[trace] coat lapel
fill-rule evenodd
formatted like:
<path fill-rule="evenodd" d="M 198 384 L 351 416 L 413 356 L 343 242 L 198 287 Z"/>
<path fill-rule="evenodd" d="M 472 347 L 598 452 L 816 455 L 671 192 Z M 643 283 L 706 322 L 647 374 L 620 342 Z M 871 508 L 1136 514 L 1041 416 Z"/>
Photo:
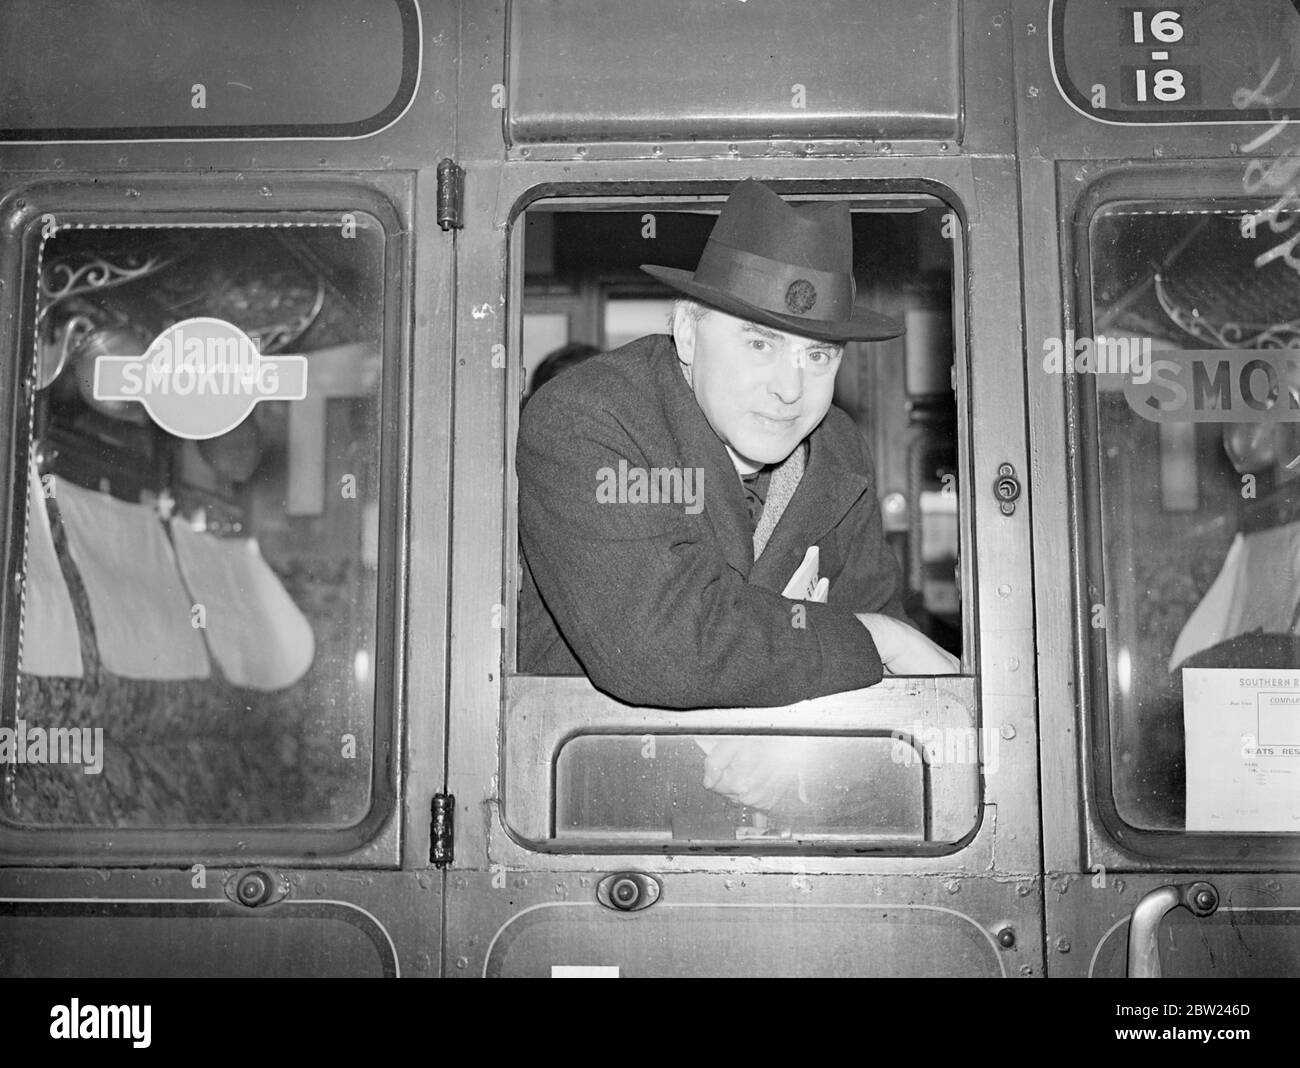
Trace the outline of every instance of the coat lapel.
<path fill-rule="evenodd" d="M 868 489 L 868 479 L 851 467 L 849 459 L 839 454 L 837 443 L 824 421 L 809 438 L 810 453 L 803 477 L 754 569 L 750 580 L 780 591 L 810 546 L 818 544 L 826 533 L 835 527 Z"/>
<path fill-rule="evenodd" d="M 664 337 L 664 358 L 658 362 L 658 373 L 661 377 L 659 394 L 666 399 L 667 413 L 680 449 L 680 464 L 703 469 L 705 509 L 729 565 L 743 576 L 748 577 L 754 563 L 752 534 L 743 490 L 738 476 L 724 445 L 713 431 L 685 379 L 670 338 Z"/>

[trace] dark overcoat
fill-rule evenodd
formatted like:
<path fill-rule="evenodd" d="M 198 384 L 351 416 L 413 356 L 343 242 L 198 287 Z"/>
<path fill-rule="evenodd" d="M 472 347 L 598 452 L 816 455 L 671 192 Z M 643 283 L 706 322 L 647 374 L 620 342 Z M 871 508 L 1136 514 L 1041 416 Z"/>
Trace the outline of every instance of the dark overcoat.
<path fill-rule="evenodd" d="M 903 620 L 898 563 L 883 537 L 872 459 L 862 435 L 848 415 L 834 406 L 811 435 L 804 476 L 757 562 L 742 486 L 724 445 L 712 430 L 683 375 L 671 336 L 656 334 L 587 361 L 547 383 L 524 407 L 518 441 L 519 527 L 526 564 L 518 620 L 518 670 L 528 674 L 586 674 L 596 687 L 629 704 L 670 708 L 773 706 L 876 684 L 883 669 L 870 634 L 853 613 L 882 611 Z M 610 501 L 611 479 L 620 479 L 620 469 L 690 471 L 678 501 L 639 504 L 629 478 L 621 477 L 620 500 Z M 830 579 L 828 603 L 795 603 L 780 594 L 811 545 L 819 546 L 821 575 Z M 688 497 L 702 479 L 702 506 Z"/>

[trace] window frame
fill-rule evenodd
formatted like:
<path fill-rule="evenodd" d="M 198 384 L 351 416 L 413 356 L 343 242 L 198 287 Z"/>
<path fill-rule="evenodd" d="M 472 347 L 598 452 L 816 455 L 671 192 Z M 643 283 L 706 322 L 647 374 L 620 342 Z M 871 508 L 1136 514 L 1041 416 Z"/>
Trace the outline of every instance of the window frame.
<path fill-rule="evenodd" d="M 846 693 L 801 702 L 793 709 L 718 709 L 677 712 L 631 708 L 597 692 L 583 676 L 530 676 L 517 672 L 517 606 L 520 581 L 515 453 L 519 426 L 519 404 L 508 405 L 505 415 L 505 486 L 502 558 L 504 603 L 510 606 L 503 631 L 498 777 L 502 826 L 511 839 L 528 851 L 553 854 L 651 856 L 686 852 L 709 856 L 788 857 L 871 855 L 915 860 L 958 853 L 978 837 L 984 825 L 985 767 L 983 752 L 973 775 L 975 819 L 958 841 L 900 844 L 898 839 L 866 836 L 845 842 L 814 842 L 801 849 L 786 843 L 707 844 L 681 840 L 665 843 L 622 839 L 578 845 L 572 839 L 543 837 L 519 830 L 521 812 L 554 812 L 554 763 L 565 740 L 594 727 L 591 733 L 780 733 L 811 714 L 828 716 L 816 734 L 888 735 L 890 728 L 908 732 L 914 724 L 951 726 L 952 705 L 970 710 L 967 725 L 979 733 L 985 727 L 980 689 L 974 498 L 971 478 L 973 442 L 969 404 L 969 325 L 968 228 L 964 205 L 955 190 L 934 180 L 916 179 L 773 181 L 780 195 L 803 200 L 846 201 L 858 211 L 871 205 L 880 212 L 912 206 L 942 206 L 953 214 L 959 231 L 952 241 L 952 323 L 958 454 L 959 534 L 961 547 L 962 673 L 957 676 L 886 678 L 879 686 L 847 693 L 866 700 L 863 709 L 846 709 Z M 509 211 L 506 268 L 507 351 L 522 351 L 525 227 L 518 225 L 526 210 L 541 203 L 627 212 L 688 210 L 691 205 L 721 206 L 734 183 L 704 180 L 541 184 L 522 193 Z M 550 790 L 539 798 L 542 777 L 531 776 L 521 790 L 514 790 L 511 768 L 522 765 L 527 751 L 529 768 L 537 769 L 536 745 L 518 745 L 512 721 L 521 702 L 541 701 L 530 730 L 532 740 L 549 739 L 555 746 L 548 756 Z M 609 712 L 601 723 L 556 723 L 556 703 L 569 707 L 600 705 Z M 519 397 L 518 366 L 508 360 L 506 397 Z M 908 710 L 896 720 L 886 719 L 891 708 Z"/>
<path fill-rule="evenodd" d="M 406 554 L 405 508 L 399 496 L 407 480 L 409 401 L 399 387 L 409 374 L 409 342 L 402 328 L 410 296 L 405 231 L 395 197 L 396 185 L 312 175 L 274 175 L 274 205 L 268 206 L 259 175 L 168 178 L 50 180 L 9 191 L 0 201 L 0 218 L 8 239 L 0 242 L 0 342 L 24 359 L 6 361 L 0 371 L 0 387 L 9 398 L 7 462 L 0 466 L 0 491 L 11 501 L 3 551 L 7 576 L 21 566 L 26 495 L 26 383 L 33 351 L 42 216 L 51 212 L 60 224 L 97 224 L 106 228 L 180 225 L 249 228 L 260 223 L 339 218 L 349 212 L 365 212 L 382 227 L 384 283 L 379 320 L 382 329 L 378 468 L 380 514 L 395 517 L 380 524 L 375 633 L 374 689 L 369 804 L 360 818 L 347 826 L 323 827 L 317 824 L 144 827 L 20 826 L 0 814 L 0 864 L 85 863 L 114 866 L 266 863 L 318 867 L 397 867 L 400 861 L 396 814 L 401 808 L 401 784 L 397 773 L 403 717 L 400 702 L 405 655 L 404 596 L 382 592 L 401 588 L 399 569 Z M 6 708 L 13 708 L 17 671 L 11 659 L 16 647 L 18 598 L 12 591 L 0 604 L 0 676 Z"/>
<path fill-rule="evenodd" d="M 1075 675 L 1082 729 L 1078 734 L 1088 821 L 1088 860 L 1121 870 L 1270 870 L 1293 863 L 1298 835 L 1281 832 L 1213 832 L 1141 828 L 1125 821 L 1115 801 L 1109 696 L 1110 679 L 1104 631 L 1091 626 L 1091 604 L 1105 602 L 1105 565 L 1102 542 L 1096 389 L 1081 388 L 1077 374 L 1064 375 L 1071 570 L 1074 579 Z M 1263 193 L 1248 195 L 1242 189 L 1242 179 L 1250 160 L 1181 160 L 1162 165 L 1109 170 L 1094 178 L 1078 195 L 1066 229 L 1073 246 L 1062 258 L 1061 269 L 1072 273 L 1073 313 L 1067 307 L 1064 326 L 1073 326 L 1076 336 L 1093 336 L 1092 221 L 1108 207 L 1121 203 L 1169 205 L 1174 202 L 1239 204 L 1255 210 L 1274 200 Z"/>

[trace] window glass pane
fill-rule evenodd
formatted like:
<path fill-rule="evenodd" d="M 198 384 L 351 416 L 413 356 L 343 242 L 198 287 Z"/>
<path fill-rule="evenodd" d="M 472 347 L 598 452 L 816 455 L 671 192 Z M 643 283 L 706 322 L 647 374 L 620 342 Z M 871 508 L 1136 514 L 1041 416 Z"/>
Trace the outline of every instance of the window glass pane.
<path fill-rule="evenodd" d="M 881 837 L 925 841 L 929 776 L 923 774 L 922 749 L 900 739 L 855 737 L 817 738 L 770 735 L 645 736 L 587 735 L 565 743 L 557 760 L 556 832 L 559 839 L 602 840 L 630 837 L 640 840 L 679 840 L 723 842 L 796 839 L 808 841 Z M 709 755 L 747 765 L 763 763 L 752 805 L 729 791 L 731 783 L 725 778 L 705 787 Z"/>
<path fill-rule="evenodd" d="M 1096 214 L 1090 226 L 1093 339 L 1068 338 L 1095 404 L 1095 449 L 1087 457 L 1098 502 L 1103 570 L 1090 611 L 1098 655 L 1104 647 L 1114 799 L 1121 817 L 1132 826 L 1161 830 L 1273 831 L 1294 829 L 1300 756 L 1292 726 L 1300 714 L 1268 694 L 1300 693 L 1300 411 L 1300 291 L 1294 271 L 1280 258 L 1264 256 L 1279 241 L 1260 218 L 1256 237 L 1242 221 L 1268 203 L 1186 202 L 1113 203 Z M 1081 368 L 1085 339 L 1094 360 Z"/>
<path fill-rule="evenodd" d="M 384 232 L 377 222 L 358 212 L 354 233 L 342 234 L 337 220 L 280 226 L 145 226 L 62 229 L 43 242 L 25 537 L 14 553 L 22 596 L 11 601 L 18 664 L 16 712 L 4 724 L 19 757 L 5 764 L 4 815 L 23 824 L 121 827 L 349 825 L 369 809 L 373 758 Z"/>

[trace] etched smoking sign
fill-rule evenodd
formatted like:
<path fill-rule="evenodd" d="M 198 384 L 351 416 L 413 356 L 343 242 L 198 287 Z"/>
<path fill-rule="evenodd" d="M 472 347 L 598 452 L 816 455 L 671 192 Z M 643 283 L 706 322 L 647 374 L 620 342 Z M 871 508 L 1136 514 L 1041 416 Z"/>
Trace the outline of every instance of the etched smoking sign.
<path fill-rule="evenodd" d="M 98 356 L 95 366 L 93 394 L 99 400 L 130 400 L 142 403 L 155 423 L 167 432 L 182 438 L 203 439 L 221 436 L 240 424 L 260 400 L 300 400 L 306 396 L 307 358 L 302 356 L 263 356 L 254 341 L 238 327 L 221 319 L 203 317 L 184 320 L 164 330 L 141 356 Z"/>

